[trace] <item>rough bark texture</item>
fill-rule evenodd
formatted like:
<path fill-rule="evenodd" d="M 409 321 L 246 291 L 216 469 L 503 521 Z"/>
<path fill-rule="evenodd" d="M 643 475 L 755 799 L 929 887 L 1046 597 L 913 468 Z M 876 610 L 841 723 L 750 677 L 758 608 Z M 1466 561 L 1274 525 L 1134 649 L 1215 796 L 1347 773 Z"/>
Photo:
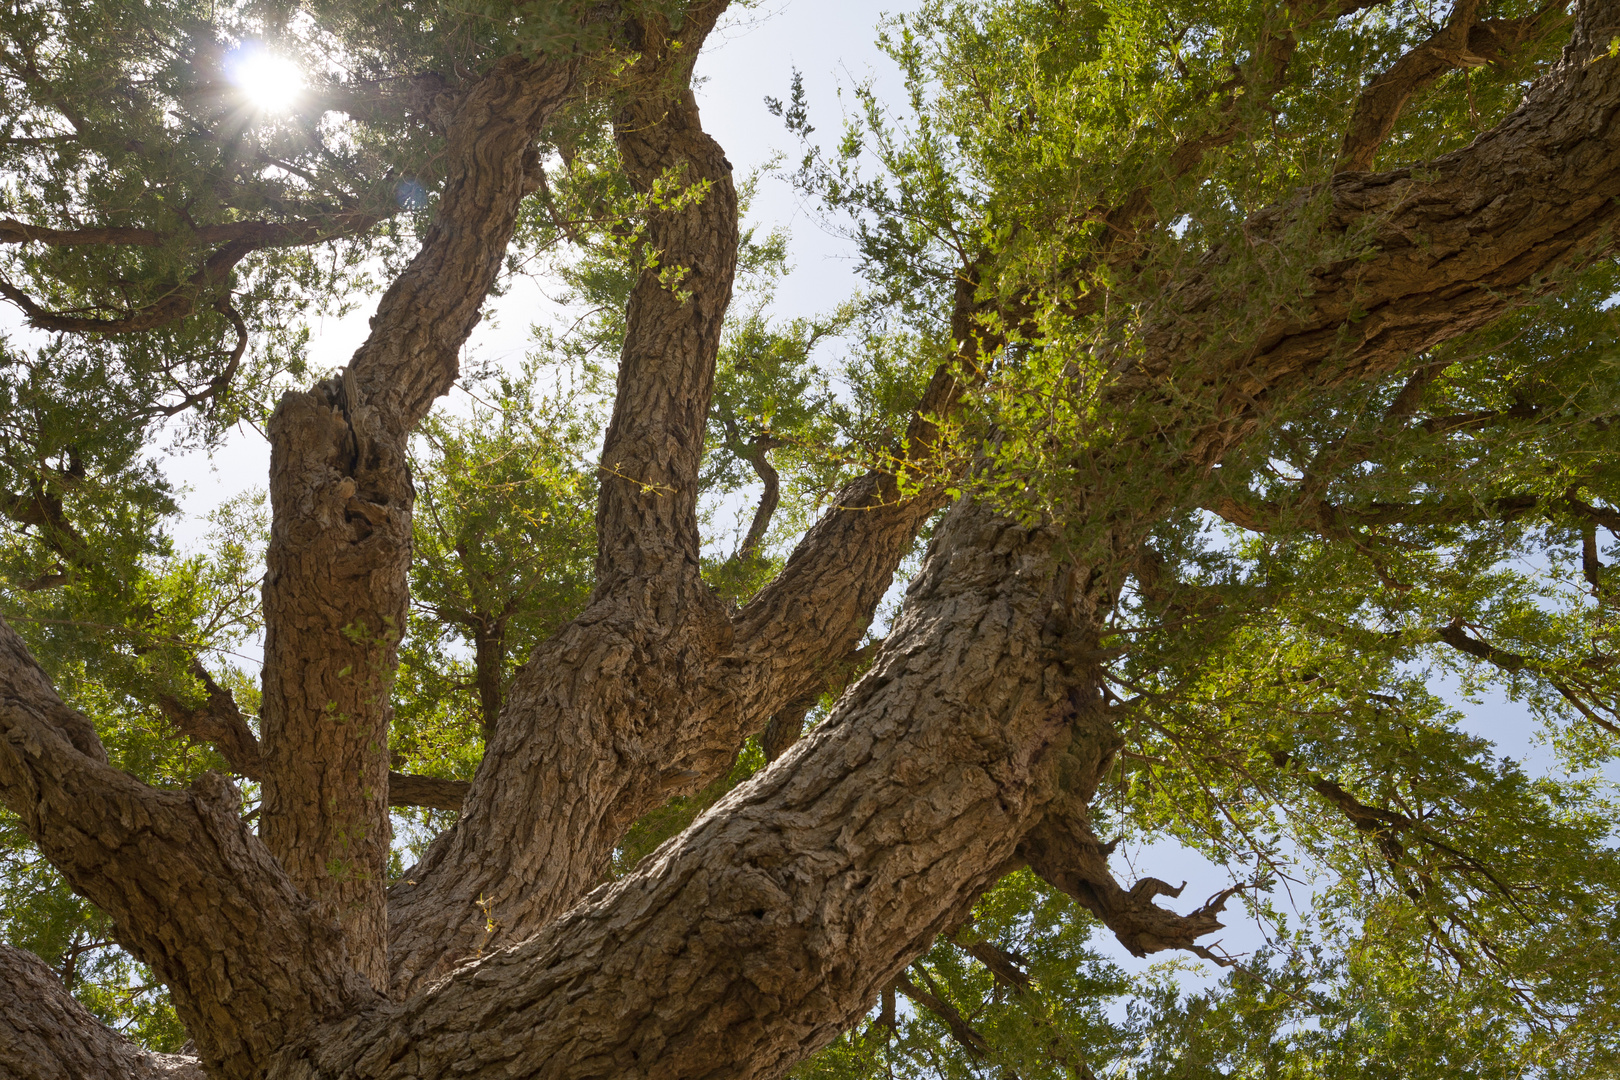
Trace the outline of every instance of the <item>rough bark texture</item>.
<path fill-rule="evenodd" d="M 262 749 L 232 692 L 218 685 L 200 662 L 193 660 L 193 672 L 204 687 L 207 697 L 203 706 L 191 707 L 172 697 L 159 698 L 157 704 L 182 735 L 210 744 L 225 758 L 234 773 L 250 780 L 262 780 L 264 773 Z M 467 782 L 392 772 L 388 773 L 388 805 L 397 808 L 423 806 L 446 810 L 458 810 L 469 786 Z"/>
<path fill-rule="evenodd" d="M 264 761 L 262 836 L 298 885 L 341 921 L 357 966 L 379 987 L 388 985 L 385 871 L 389 850 L 387 737 L 399 640 L 406 622 L 413 497 L 405 455 L 408 434 L 457 375 L 459 351 L 495 278 L 528 184 L 529 146 L 542 123 L 564 101 L 573 77 L 569 65 L 511 59 L 463 93 L 448 131 L 450 161 L 439 213 L 416 258 L 383 296 L 369 337 L 340 378 L 285 397 L 270 422 L 272 531 L 264 590 L 265 637 L 262 722 Z"/>
<path fill-rule="evenodd" d="M 1219 275 L 1229 253 L 1213 252 L 1202 270 L 1171 286 L 1143 334 L 1144 354 L 1132 357 L 1118 395 L 1155 394 L 1155 383 L 1173 378 L 1183 395 L 1217 401 L 1214 422 L 1201 425 L 1187 459 L 1209 465 L 1248 433 L 1273 398 L 1319 380 L 1336 384 L 1382 374 L 1429 347 L 1473 330 L 1554 286 L 1561 272 L 1613 250 L 1620 186 L 1620 81 L 1602 29 L 1592 30 L 1600 4 L 1585 8 L 1561 64 L 1531 88 L 1521 108 L 1466 147 L 1416 169 L 1342 174 L 1250 219 L 1249 234 L 1257 241 L 1280 234 L 1319 199 L 1328 202 L 1323 238 L 1359 237 L 1355 253 L 1311 271 L 1305 302 L 1261 324 L 1240 353 L 1209 338 L 1217 307 L 1227 300 Z M 1174 423 L 1174 406 L 1163 422 Z"/>
<path fill-rule="evenodd" d="M 148 1052 L 109 1029 L 73 998 L 46 965 L 32 954 L 0 944 L 0 1075 L 10 1080 L 83 1080 L 88 1077 L 115 1076 L 133 1080 L 204 1080 L 205 1074 L 197 1058 Z"/>
<path fill-rule="evenodd" d="M 10 627 L 0 621 L 0 793 L 43 852 L 80 892 L 112 916 L 120 941 L 164 979 L 208 1069 L 217 1076 L 260 1077 L 276 1053 L 313 1023 L 345 1016 L 378 1000 L 350 963 L 339 926 L 311 907 L 262 843 L 240 819 L 240 796 L 223 777 L 209 773 L 189 792 L 158 791 L 111 767 L 87 717 L 65 706 Z"/>
<path fill-rule="evenodd" d="M 646 241 L 659 266 L 643 272 L 631 295 L 615 408 L 603 448 L 596 592 L 582 616 L 539 650 L 511 687 L 460 821 L 392 891 L 394 991 L 412 989 L 470 955 L 532 932 L 601 881 L 612 845 L 634 818 L 672 793 L 668 751 L 692 713 L 692 694 L 712 658 L 726 648 L 731 632 L 721 603 L 700 577 L 696 484 L 722 324 L 736 267 L 737 205 L 729 164 L 719 146 L 703 132 L 688 82 L 691 60 L 723 5 L 713 4 L 688 15 L 679 38 L 667 39 L 658 24 L 641 27 L 645 89 L 625 103 L 615 122 L 620 153 L 631 178 L 644 192 L 669 179 L 697 190 L 701 197 L 651 214 Z M 534 821 L 537 807 L 562 811 Z"/>
<path fill-rule="evenodd" d="M 831 718 L 762 774 L 730 795 L 634 874 L 597 892 L 533 940 L 489 956 L 410 1000 L 326 1032 L 271 1074 L 279 1078 L 440 1076 L 464 1065 L 469 1053 L 520 1076 L 769 1077 L 838 1035 L 939 931 L 960 921 L 971 902 L 1001 875 L 1050 794 L 1056 756 L 1089 757 L 1095 778 L 1106 770 L 1115 740 L 1098 710 L 1075 710 L 1055 646 L 1084 611 L 1068 573 L 1057 572 L 1051 532 L 1022 529 L 965 505 L 945 528 L 876 667 L 854 686 Z"/>
<path fill-rule="evenodd" d="M 608 854 L 630 820 L 725 766 L 742 738 L 797 702 L 855 647 L 897 561 L 939 496 L 899 503 L 884 477 L 862 480 L 804 540 L 779 578 L 730 619 L 698 577 L 693 492 L 714 356 L 735 258 L 735 200 L 724 155 L 702 132 L 687 84 L 690 60 L 721 6 L 688 11 L 678 41 L 652 22 L 631 27 L 639 80 L 620 117 L 621 153 L 642 186 L 668 174 L 709 185 L 702 200 L 653 214 L 648 235 L 669 275 L 637 284 L 604 466 L 597 594 L 585 614 L 540 650 L 511 690 L 460 820 L 391 896 L 394 999 L 382 997 L 379 852 L 386 792 L 387 641 L 342 630 L 402 618 L 410 491 L 403 467 L 403 435 L 454 376 L 456 354 L 511 231 L 530 132 L 567 88 L 567 73 L 511 62 L 465 92 L 463 137 L 437 229 L 380 310 L 372 339 L 340 381 L 287 399 L 276 421 L 276 527 L 267 589 L 266 844 L 241 823 L 233 791 L 216 777 L 187 792 L 156 791 L 109 767 L 87 719 L 63 705 L 10 630 L 0 623 L 0 793 L 71 884 L 111 914 L 121 938 L 168 983 L 211 1076 L 238 1078 L 505 1076 L 772 1077 L 836 1036 L 1004 871 L 1025 861 L 1091 907 L 1136 951 L 1189 946 L 1215 924 L 1220 898 L 1184 917 L 1154 906 L 1163 882 L 1117 883 L 1084 811 L 1118 743 L 1083 657 L 1119 566 L 1068 566 L 1054 553 L 1055 531 L 1014 526 L 978 504 L 952 509 L 873 668 L 845 693 L 829 719 L 621 881 L 597 889 Z M 1607 56 L 1613 3 L 1584 6 L 1567 57 L 1500 127 L 1420 172 L 1345 173 L 1252 221 L 1253 236 L 1273 239 L 1329 204 L 1318 240 L 1362 237 L 1343 258 L 1315 268 L 1304 304 L 1267 314 L 1244 346 L 1222 338 L 1223 254 L 1165 288 L 1136 351 L 1120 359 L 1117 403 L 1162 402 L 1161 424 L 1190 432 L 1177 459 L 1145 444 L 1099 451 L 1097 469 L 1115 484 L 1197 475 L 1256 427 L 1273 401 L 1311 386 L 1385 373 L 1414 352 L 1476 327 L 1547 285 L 1550 274 L 1610 249 L 1620 178 L 1620 62 Z M 1087 549 L 1128 561 L 1151 515 L 1089 516 L 1083 491 L 1073 509 Z M 0 993 L 0 1028 L 64 1043 L 63 1056 L 88 1062 L 106 1042 L 68 1016 L 30 1028 Z M 340 880 L 327 867 L 338 856 L 366 864 Z"/>

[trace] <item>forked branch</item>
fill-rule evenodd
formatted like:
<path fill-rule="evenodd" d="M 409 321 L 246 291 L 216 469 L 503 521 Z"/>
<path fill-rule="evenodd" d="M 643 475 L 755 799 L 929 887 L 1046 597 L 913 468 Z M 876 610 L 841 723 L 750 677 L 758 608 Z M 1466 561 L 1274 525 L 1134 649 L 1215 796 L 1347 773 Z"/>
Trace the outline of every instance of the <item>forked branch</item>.
<path fill-rule="evenodd" d="M 1223 928 L 1217 918 L 1227 900 L 1243 887 L 1235 885 L 1210 897 L 1202 906 L 1184 916 L 1154 904 L 1155 896 L 1179 897 L 1183 887 L 1172 887 L 1157 878 L 1143 878 L 1125 890 L 1113 876 L 1106 863 L 1111 847 L 1098 841 L 1087 823 L 1073 814 L 1051 813 L 1023 840 L 1018 850 L 1035 872 L 1073 898 L 1105 924 L 1132 954 L 1139 957 L 1166 950 L 1183 950 L 1226 967 L 1233 962 L 1201 945 L 1198 940 Z"/>

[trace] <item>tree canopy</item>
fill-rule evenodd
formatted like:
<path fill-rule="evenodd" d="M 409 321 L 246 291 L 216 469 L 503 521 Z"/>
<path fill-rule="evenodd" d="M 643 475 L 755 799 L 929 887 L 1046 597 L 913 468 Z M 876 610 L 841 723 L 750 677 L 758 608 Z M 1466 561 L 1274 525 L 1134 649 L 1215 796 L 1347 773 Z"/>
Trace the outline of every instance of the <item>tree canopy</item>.
<path fill-rule="evenodd" d="M 797 72 L 762 96 L 792 151 L 768 173 L 737 176 L 692 93 L 727 0 L 508 3 L 0 2 L 0 294 L 21 320 L 0 352 L 0 1073 L 22 1077 L 796 1076 L 808 1078 L 1620 1077 L 1620 850 L 1615 839 L 1620 651 L 1620 4 L 1518 2 L 928 0 L 873 27 L 906 96 L 853 84 L 840 131 L 818 130 Z M 862 290 L 814 318 L 779 313 L 792 238 L 749 215 L 759 184 L 787 184 L 855 252 Z M 190 547 L 164 455 L 206 452 L 255 427 L 272 447 L 264 488 L 219 506 Z M 463 346 L 489 300 L 524 275 L 541 276 L 564 318 L 541 318 L 522 362 L 463 366 Z M 1124 869 L 1119 851 L 1167 840 L 1223 869 L 1230 885 L 1207 899 Z M 1519 762 L 1477 734 L 1467 711 L 1484 694 L 1516 702 L 1545 752 Z M 313 318 L 372 309 L 365 343 L 330 371 L 310 355 Z M 1232 952 L 1219 931 L 1254 924 L 1268 945 Z"/>

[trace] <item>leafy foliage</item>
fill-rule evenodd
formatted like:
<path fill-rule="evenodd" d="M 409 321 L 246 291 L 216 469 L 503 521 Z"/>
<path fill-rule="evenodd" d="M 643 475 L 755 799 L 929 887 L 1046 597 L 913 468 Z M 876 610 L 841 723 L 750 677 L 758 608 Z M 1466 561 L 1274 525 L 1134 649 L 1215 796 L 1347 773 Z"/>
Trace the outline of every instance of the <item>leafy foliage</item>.
<path fill-rule="evenodd" d="M 1101 953 L 1092 917 L 1025 871 L 1004 878 L 873 1006 L 871 1015 L 798 1071 L 804 1077 L 1620 1076 L 1620 881 L 1611 762 L 1620 744 L 1616 560 L 1620 560 L 1618 266 L 1603 259 L 1491 327 L 1412 359 L 1393 377 L 1276 400 L 1257 434 L 1207 473 L 1174 468 L 1218 393 L 1201 373 L 1259 323 L 1303 300 L 1311 265 L 1365 255 L 1365 236 L 1320 240 L 1321 197 L 1360 87 L 1440 29 L 1442 12 L 1413 2 L 1368 5 L 931 0 L 885 25 L 883 42 L 907 82 L 903 103 L 857 86 L 855 111 L 831 148 L 820 147 L 800 82 L 772 106 L 804 149 L 792 178 L 856 244 L 868 291 L 819 319 L 776 319 L 770 302 L 787 266 L 787 238 L 748 232 L 716 377 L 703 475 L 707 579 L 727 600 L 746 603 L 844 483 L 874 465 L 999 501 L 1009 512 L 1066 523 L 1076 552 L 1105 549 L 1108 522 L 1152 515 L 1159 524 L 1141 550 L 1110 553 L 1117 604 L 1094 652 L 1125 747 L 1093 810 L 1098 831 L 1127 840 L 1169 837 L 1228 870 L 1273 947 L 1236 960 L 1219 985 L 1185 990 L 1190 964 L 1127 972 Z M 192 4 L 106 0 L 85 6 L 12 3 L 0 12 L 0 217 L 59 230 L 118 228 L 129 244 L 6 242 L 0 284 L 44 329 L 0 344 L 0 607 L 68 698 L 93 718 L 115 763 L 151 783 L 179 786 L 229 762 L 176 734 L 170 715 L 207 697 L 198 665 L 251 716 L 263 510 L 251 499 L 223 508 L 201 553 L 179 553 L 168 536 L 178 507 L 149 446 L 210 447 L 234 422 L 263 420 L 287 379 L 308 379 L 306 319 L 350 304 L 402 260 L 437 199 L 442 136 L 418 102 L 504 53 L 568 49 L 597 32 L 584 5 Z M 630 190 L 608 133 L 616 79 L 635 79 L 634 55 L 607 49 L 584 101 L 542 136 L 545 182 L 526 206 L 508 269 L 556 274 L 581 318 L 569 331 L 539 330 L 537 354 L 518 372 L 481 371 L 419 432 L 412 596 L 390 747 L 398 770 L 467 779 L 517 666 L 591 600 L 598 444 L 631 283 L 650 266 L 678 293 L 683 271 L 646 246 L 646 215 L 706 197 L 674 171 L 650 194 Z M 41 955 L 97 1014 L 161 1050 L 185 1041 L 161 990 L 28 844 L 15 820 L 0 815 L 0 935 Z M 1462 146 L 1502 117 L 1561 45 L 1556 11 L 1504 0 L 1489 18 L 1547 20 L 1510 57 L 1446 74 L 1411 102 L 1380 149 L 1379 167 L 1420 162 Z M 1122 393 L 1117 378 L 1167 305 L 1162 282 L 1198 264 L 1230 298 L 1156 393 Z M 319 111 L 256 113 L 230 87 L 232 49 L 259 40 L 303 61 Z M 1528 708 L 1549 747 L 1549 768 L 1503 759 L 1438 689 L 1449 679 L 1465 697 L 1500 693 Z M 623 840 L 613 869 L 622 874 L 765 765 L 751 742 L 725 778 L 642 819 Z M 907 457 L 911 415 L 942 365 L 965 389 L 934 454 Z M 1252 243 L 1253 214 L 1303 188 L 1295 229 Z M 400 864 L 448 822 L 443 812 L 402 813 Z M 251 226 L 277 238 L 226 251 Z M 1305 897 L 1305 914 L 1288 915 L 1284 887 Z"/>

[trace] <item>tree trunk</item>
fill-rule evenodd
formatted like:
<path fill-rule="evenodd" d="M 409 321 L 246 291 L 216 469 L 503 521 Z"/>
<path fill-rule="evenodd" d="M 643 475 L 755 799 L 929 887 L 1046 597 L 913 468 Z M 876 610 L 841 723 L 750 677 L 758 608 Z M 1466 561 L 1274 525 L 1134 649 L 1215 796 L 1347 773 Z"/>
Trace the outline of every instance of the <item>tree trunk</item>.
<path fill-rule="evenodd" d="M 445 201 L 420 256 L 384 299 L 370 339 L 340 382 L 286 400 L 277 422 L 277 517 L 266 597 L 266 846 L 241 821 L 237 795 L 213 775 L 186 792 L 156 791 L 109 767 L 89 721 L 63 704 L 10 629 L 0 622 L 0 792 L 43 852 L 168 985 L 210 1075 L 235 1080 L 466 1075 L 774 1077 L 835 1037 L 1001 874 L 1024 861 L 1079 898 L 1136 951 L 1188 946 L 1213 923 L 1218 903 L 1183 917 L 1153 906 L 1163 882 L 1119 886 L 1087 821 L 1087 806 L 1117 747 L 1087 656 L 1133 551 L 1157 519 L 1291 394 L 1388 373 L 1413 353 L 1479 326 L 1547 286 L 1549 275 L 1612 250 L 1620 171 L 1620 66 L 1606 50 L 1620 4 L 1582 4 L 1571 49 L 1507 122 L 1421 171 L 1341 175 L 1250 222 L 1257 244 L 1325 219 L 1308 296 L 1231 334 L 1224 318 L 1241 307 L 1218 253 L 1165 285 L 1133 352 L 1118 354 L 1110 408 L 1155 410 L 1154 433 L 1096 448 L 1066 510 L 1068 531 L 1009 523 L 985 503 L 952 508 L 872 668 L 843 695 L 828 720 L 620 881 L 598 887 L 609 854 L 630 820 L 722 769 L 744 737 L 823 680 L 829 655 L 847 656 L 907 543 L 939 498 L 892 501 L 893 479 L 868 477 L 805 538 L 780 577 L 731 619 L 699 578 L 693 494 L 714 357 L 735 259 L 736 204 L 724 155 L 701 131 L 687 83 L 692 58 L 723 4 L 692 7 L 677 33 L 653 16 L 628 25 L 641 79 L 620 113 L 620 152 L 642 186 L 669 172 L 709 185 L 702 200 L 652 215 L 648 238 L 688 299 L 648 274 L 637 285 L 603 467 L 598 591 L 586 613 L 541 648 L 511 690 L 460 820 L 390 897 L 394 999 L 381 996 L 380 873 L 387 671 L 350 683 L 357 661 L 382 665 L 392 644 L 343 631 L 402 610 L 410 492 L 402 467 L 405 434 L 455 376 L 455 357 L 512 230 L 532 131 L 566 95 L 571 73 L 539 61 L 504 62 L 458 100 Z M 33 1023 L 16 994 L 0 994 L 0 1030 L 73 1062 L 120 1052 L 80 1017 Z M 359 839 L 368 862 L 346 878 L 330 872 Z M 385 579 L 361 585 L 362 560 Z M 297 838 L 316 853 L 276 852 Z"/>
<path fill-rule="evenodd" d="M 1026 530 L 966 504 L 951 515 L 876 666 L 851 689 L 832 716 L 766 771 L 730 794 L 631 876 L 598 890 L 537 937 L 490 955 L 404 1002 L 317 1035 L 271 1073 L 280 1080 L 344 1076 L 429 1077 L 466 1067 L 468 1050 L 520 1076 L 766 1077 L 777 1075 L 842 1032 L 941 930 L 960 921 L 975 898 L 1007 870 L 1020 840 L 1052 796 L 1058 758 L 1089 761 L 1092 787 L 1107 768 L 1117 741 L 1098 707 L 1076 709 L 1056 646 L 1088 612 L 1081 574 L 1057 568 L 1052 530 Z"/>
<path fill-rule="evenodd" d="M 265 638 L 262 721 L 264 762 L 262 836 L 297 884 L 343 925 L 355 963 L 377 987 L 388 986 L 385 874 L 389 852 L 387 740 L 398 645 L 407 617 L 413 490 L 405 447 L 411 430 L 456 378 L 460 350 L 495 279 L 523 197 L 530 191 L 529 144 L 572 86 L 571 65 L 509 59 L 463 94 L 449 128 L 450 171 L 438 215 L 417 256 L 381 300 L 369 336 L 340 378 L 284 399 L 270 422 L 272 531 L 264 590 Z"/>

